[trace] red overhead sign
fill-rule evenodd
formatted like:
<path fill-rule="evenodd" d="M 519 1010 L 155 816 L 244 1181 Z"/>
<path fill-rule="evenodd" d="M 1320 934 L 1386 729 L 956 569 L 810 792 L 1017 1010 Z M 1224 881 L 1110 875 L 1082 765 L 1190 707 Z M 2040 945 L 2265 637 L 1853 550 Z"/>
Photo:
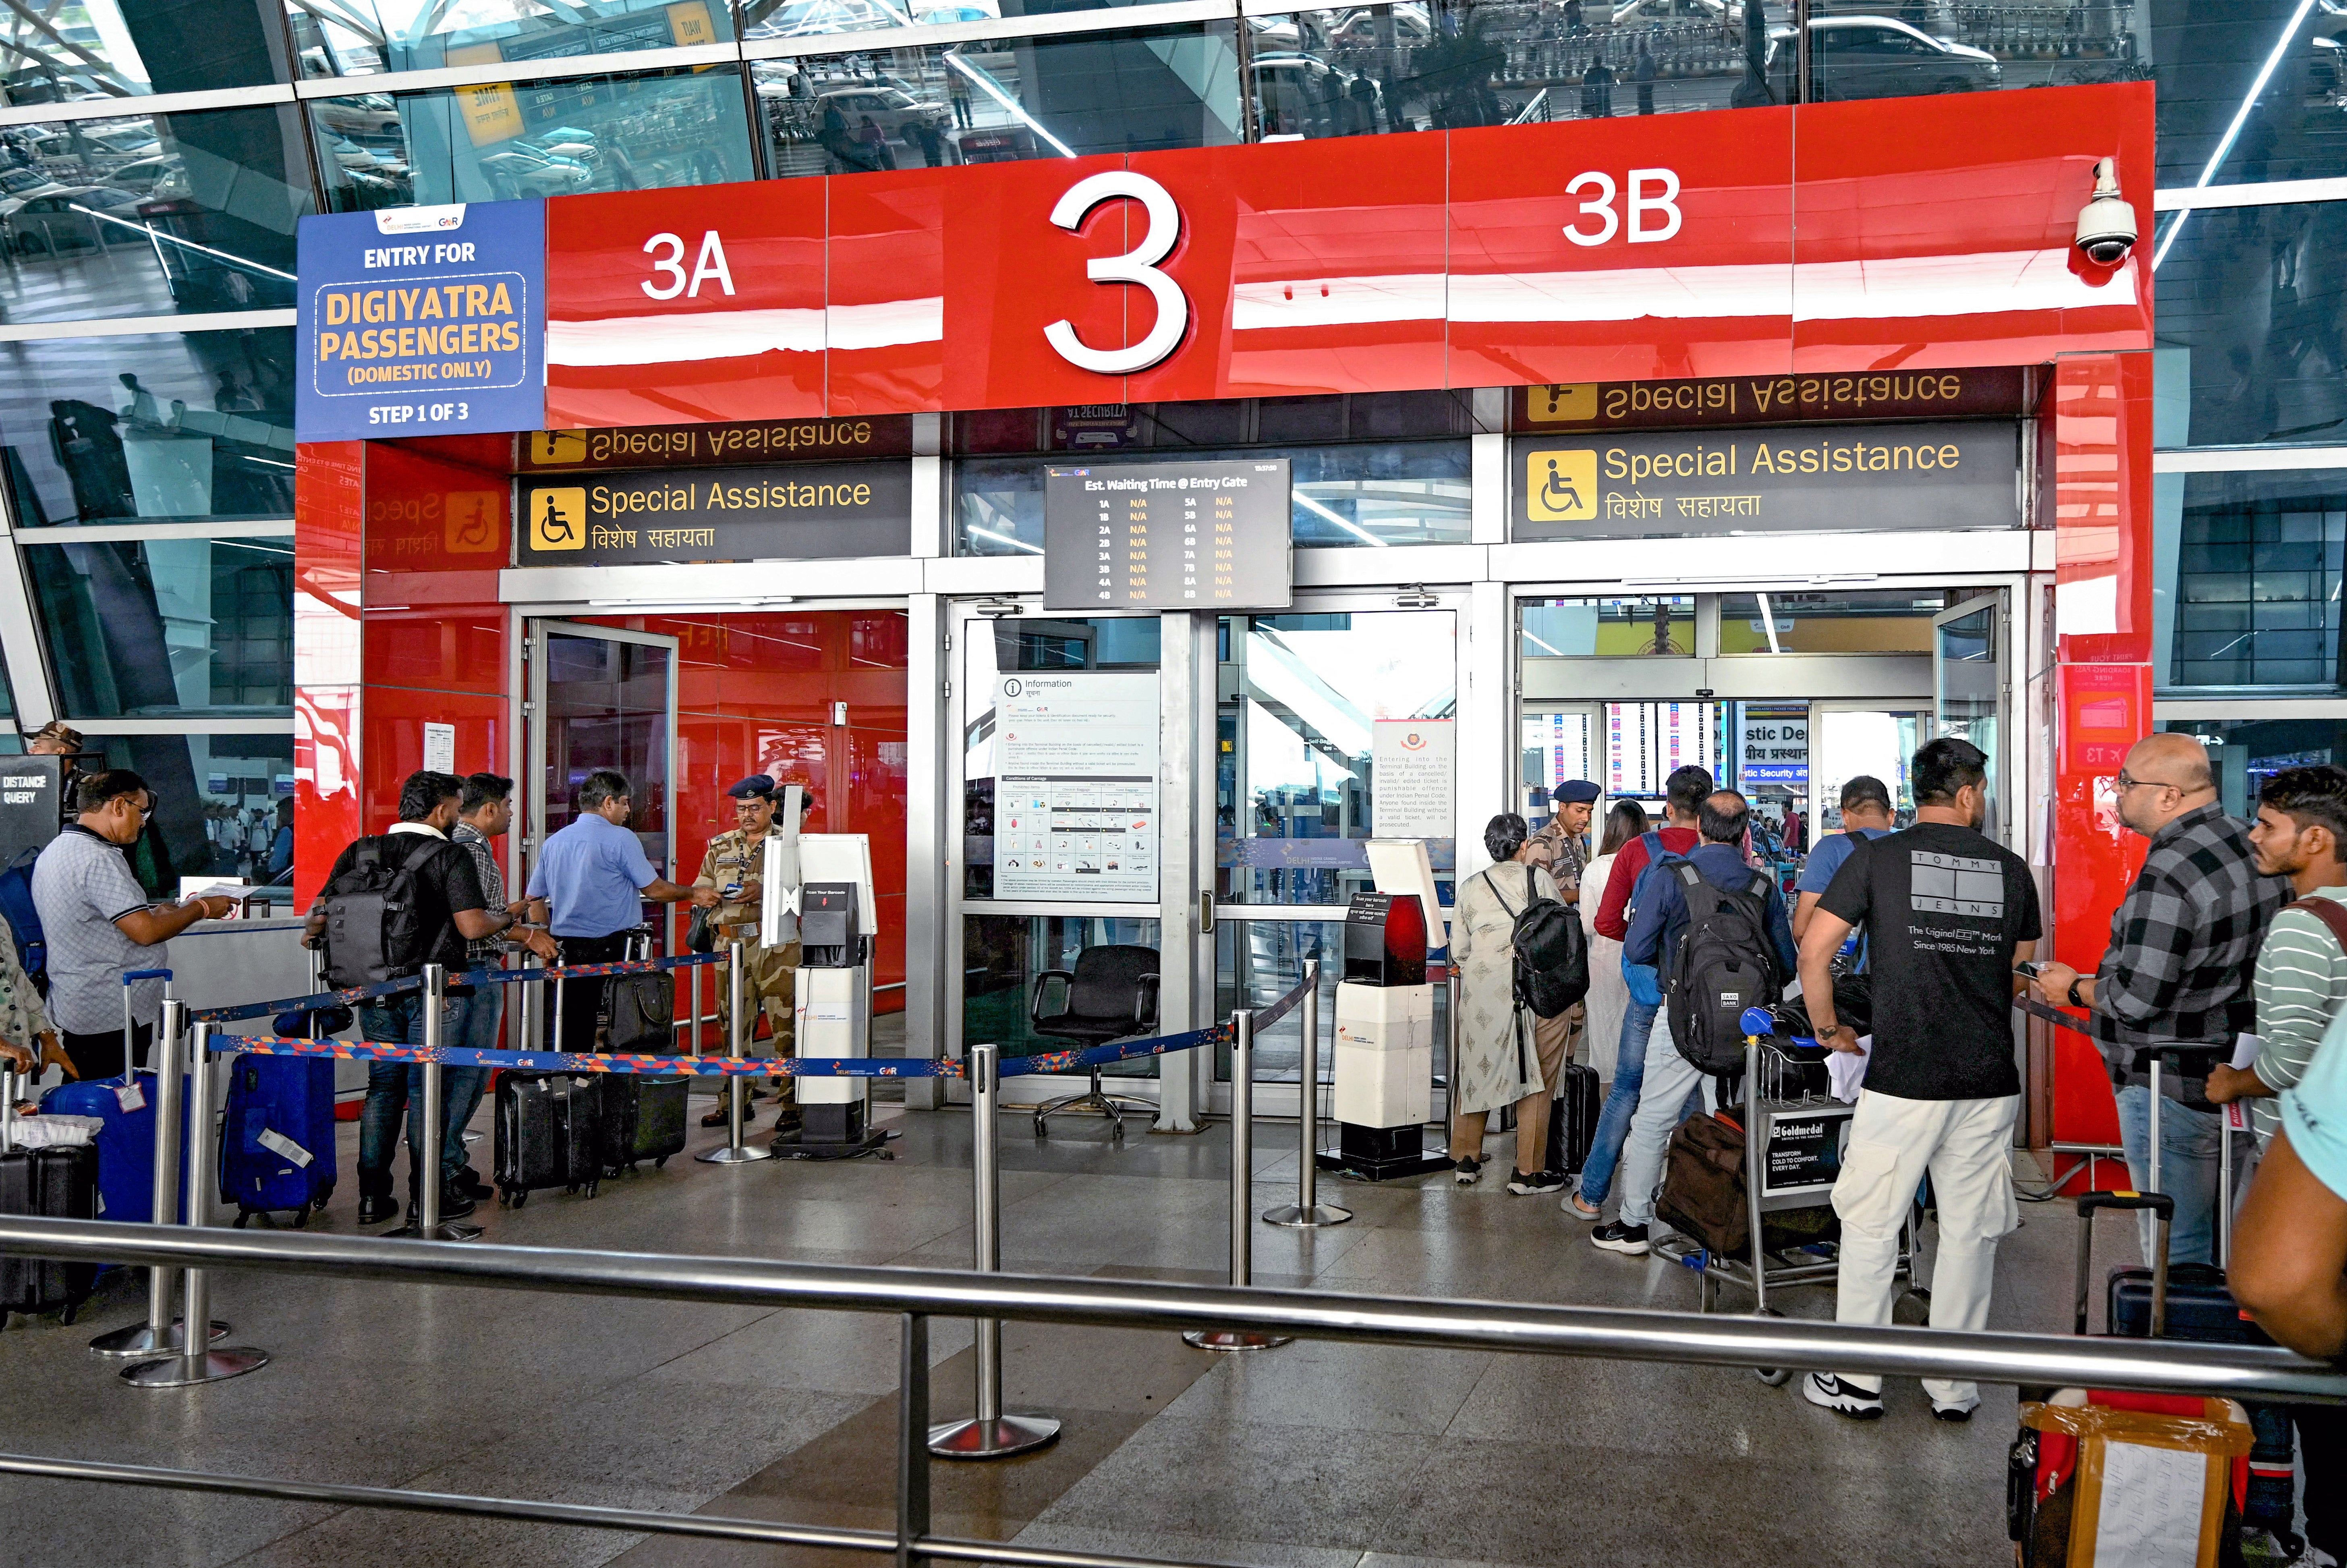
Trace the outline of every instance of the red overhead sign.
<path fill-rule="evenodd" d="M 2115 268 L 2091 265 L 2071 245 L 2097 158 L 2114 157 L 2147 241 L 2151 231 L 2153 88 L 2122 84 L 1043 160 L 555 199 L 547 202 L 548 427 L 859 415 L 951 409 L 2029 364 L 2070 352 L 2147 348 L 2152 320 L 2148 242 Z"/>

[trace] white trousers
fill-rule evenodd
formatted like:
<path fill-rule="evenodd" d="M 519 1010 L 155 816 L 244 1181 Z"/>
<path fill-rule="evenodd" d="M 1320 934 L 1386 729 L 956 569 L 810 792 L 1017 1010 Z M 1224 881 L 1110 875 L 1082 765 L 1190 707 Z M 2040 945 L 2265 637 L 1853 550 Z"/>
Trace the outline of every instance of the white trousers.
<path fill-rule="evenodd" d="M 1892 1320 L 1893 1289 L 1901 1230 L 1927 1171 L 1938 1212 L 1938 1244 L 1930 1282 L 1932 1327 L 1975 1331 L 1986 1327 L 1997 1241 L 2019 1225 L 2010 1163 L 2011 1139 L 2019 1097 L 1926 1102 L 1893 1097 L 1868 1089 L 1860 1097 L 1832 1204 L 1842 1223 L 1838 1282 L 1837 1321 L 1889 1325 Z M 1976 1384 L 1926 1378 L 1922 1386 L 1934 1402 L 1966 1406 L 1977 1400 Z M 1855 1375 L 1842 1380 L 1879 1393 L 1881 1378 Z"/>

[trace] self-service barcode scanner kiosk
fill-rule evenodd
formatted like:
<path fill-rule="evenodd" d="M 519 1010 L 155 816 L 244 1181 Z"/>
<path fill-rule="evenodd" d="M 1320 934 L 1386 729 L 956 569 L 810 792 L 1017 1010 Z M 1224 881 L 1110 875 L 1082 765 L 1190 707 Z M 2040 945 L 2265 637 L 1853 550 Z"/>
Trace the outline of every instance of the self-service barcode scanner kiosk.
<path fill-rule="evenodd" d="M 1343 976 L 1335 992 L 1334 1114 L 1340 1126 L 1337 1153 L 1318 1156 L 1321 1166 L 1372 1181 L 1421 1175 L 1450 1167 L 1449 1157 L 1425 1152 L 1423 1128 L 1432 1114 L 1433 990 L 1427 977 L 1432 881 L 1422 841 L 1372 841 L 1372 867 L 1380 890 L 1354 896 L 1344 926 Z"/>
<path fill-rule="evenodd" d="M 802 955 L 794 978 L 794 1021 L 797 1053 L 802 1060 L 864 1058 L 870 1054 L 871 999 L 870 952 L 877 924 L 867 837 L 862 835 L 800 835 L 795 841 L 796 886 L 788 886 L 770 878 L 785 869 L 777 865 L 780 845 L 770 841 L 766 900 L 774 916 L 794 911 Z M 803 1122 L 798 1129 L 778 1134 L 772 1147 L 778 1157 L 804 1159 L 851 1158 L 879 1152 L 892 1134 L 871 1127 L 867 1080 L 860 1077 L 805 1075 L 797 1079 L 796 1096 Z"/>

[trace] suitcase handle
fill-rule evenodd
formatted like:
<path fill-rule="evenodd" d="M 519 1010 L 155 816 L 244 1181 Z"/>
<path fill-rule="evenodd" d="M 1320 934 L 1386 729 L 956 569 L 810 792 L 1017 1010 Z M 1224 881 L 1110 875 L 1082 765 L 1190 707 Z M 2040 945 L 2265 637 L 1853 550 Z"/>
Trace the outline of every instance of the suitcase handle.
<path fill-rule="evenodd" d="M 2090 1286 L 2093 1219 L 2096 1213 L 2103 1209 L 2153 1212 L 2157 1220 L 2150 1337 L 2164 1337 L 2169 1246 L 2176 1202 L 2169 1194 L 2127 1192 L 2091 1192 L 2075 1200 L 2080 1224 L 2075 1307 L 2074 1334 L 2083 1337 L 2087 1330 Z"/>

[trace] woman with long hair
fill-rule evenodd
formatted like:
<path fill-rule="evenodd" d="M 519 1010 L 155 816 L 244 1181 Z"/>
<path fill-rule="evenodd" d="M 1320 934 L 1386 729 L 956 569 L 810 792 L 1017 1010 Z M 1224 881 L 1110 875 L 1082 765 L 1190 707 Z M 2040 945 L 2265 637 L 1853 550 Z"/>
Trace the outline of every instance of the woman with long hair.
<path fill-rule="evenodd" d="M 1630 999 L 1621 964 L 1623 944 L 1593 929 L 1588 930 L 1591 984 L 1585 1001 L 1587 1015 L 1584 1037 L 1588 1043 L 1591 1066 L 1606 1084 L 1615 1076 L 1623 1020 Z M 1617 853 L 1650 827 L 1646 813 L 1637 801 L 1620 798 L 1606 812 L 1599 853 L 1583 873 L 1583 887 L 1602 890 L 1607 886 Z M 1580 1184 L 1596 1194 L 1596 1203 L 1602 1204 L 1627 1125 L 1628 1112 L 1624 1111 L 1610 1130 L 1602 1119 Z M 1561 1201 L 1567 1211 L 1587 1221 L 1596 1218 L 1595 1207 L 1576 1192 Z"/>

